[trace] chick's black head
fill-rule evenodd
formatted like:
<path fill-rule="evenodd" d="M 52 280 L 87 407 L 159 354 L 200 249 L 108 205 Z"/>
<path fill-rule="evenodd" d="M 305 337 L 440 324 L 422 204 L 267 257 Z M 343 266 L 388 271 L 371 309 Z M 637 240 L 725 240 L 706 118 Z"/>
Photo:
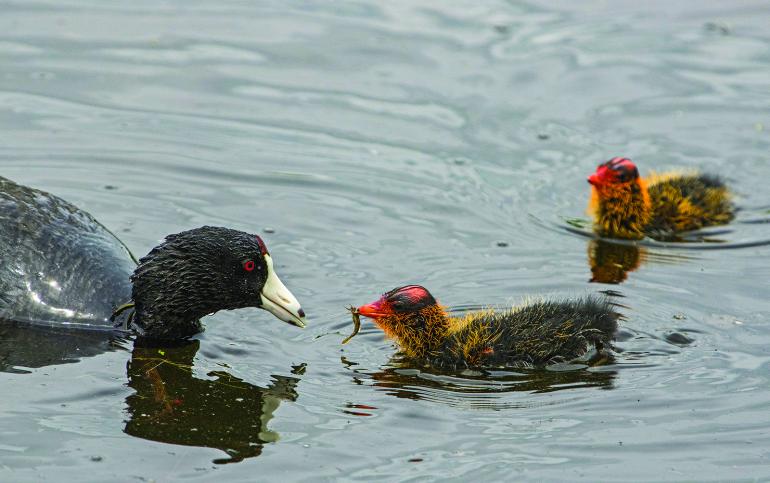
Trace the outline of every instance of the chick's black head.
<path fill-rule="evenodd" d="M 392 310 L 395 313 L 406 313 L 418 311 L 426 307 L 436 305 L 437 303 L 434 297 L 430 294 L 428 290 L 419 285 L 410 285 L 396 288 L 384 294 L 382 298 Z"/>
<path fill-rule="evenodd" d="M 633 181 L 639 178 L 639 173 L 637 167 L 630 159 L 622 157 L 615 157 L 599 165 L 595 173 L 588 177 L 588 182 L 593 185 L 597 186 L 613 184 L 621 184 Z"/>

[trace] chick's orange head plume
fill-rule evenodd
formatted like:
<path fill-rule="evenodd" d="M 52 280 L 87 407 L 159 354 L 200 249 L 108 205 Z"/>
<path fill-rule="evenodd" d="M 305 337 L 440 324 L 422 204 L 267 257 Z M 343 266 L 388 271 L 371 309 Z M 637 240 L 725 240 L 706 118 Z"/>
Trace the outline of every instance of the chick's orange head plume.
<path fill-rule="evenodd" d="M 595 187 L 605 186 L 611 184 L 626 183 L 638 179 L 639 175 L 637 167 L 630 159 L 621 157 L 615 157 L 608 161 L 599 165 L 594 174 L 588 177 L 587 181 Z"/>
<path fill-rule="evenodd" d="M 424 287 L 417 285 L 410 285 L 396 288 L 386 293 L 379 299 L 369 304 L 361 306 L 357 309 L 360 314 L 367 317 L 375 319 L 392 315 L 414 312 L 431 305 L 436 305 L 436 301 L 430 293 Z"/>

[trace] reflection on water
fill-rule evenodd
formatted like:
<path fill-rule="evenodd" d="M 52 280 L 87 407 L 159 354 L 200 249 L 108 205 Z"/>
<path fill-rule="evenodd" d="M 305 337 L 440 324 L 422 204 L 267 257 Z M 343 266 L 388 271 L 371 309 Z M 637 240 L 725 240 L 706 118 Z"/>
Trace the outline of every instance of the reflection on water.
<path fill-rule="evenodd" d="M 567 225 L 552 226 L 536 218 L 532 218 L 542 227 L 571 233 L 588 239 L 587 255 L 591 274 L 590 282 L 610 284 L 619 284 L 627 280 L 629 274 L 645 264 L 677 264 L 695 260 L 699 256 L 690 254 L 699 250 L 744 249 L 770 245 L 770 238 L 761 238 L 750 239 L 741 231 L 742 226 L 764 224 L 763 220 L 740 221 L 736 227 L 715 227 L 680 234 L 665 242 L 646 238 L 642 240 L 631 240 L 600 238 L 585 227 L 590 225 L 587 221 L 575 218 L 567 220 Z"/>
<path fill-rule="evenodd" d="M 145 347 L 138 339 L 127 367 L 129 386 L 137 392 L 126 398 L 128 419 L 124 431 L 129 435 L 154 441 L 183 445 L 217 448 L 227 453 L 228 458 L 216 459 L 214 463 L 229 463 L 260 455 L 264 444 L 276 442 L 280 436 L 267 427 L 281 401 L 295 401 L 298 396 L 296 389 L 299 378 L 273 375 L 271 384 L 264 388 L 255 386 L 224 371 L 212 371 L 207 374 L 208 379 L 198 378 L 193 372 L 194 359 L 200 344 L 197 340 L 188 341 L 175 347 Z M 306 369 L 304 364 L 292 367 L 292 373 L 302 375 Z"/>
<path fill-rule="evenodd" d="M 106 351 L 121 349 L 120 343 L 125 341 L 125 335 L 115 332 L 76 330 L 70 330 L 60 327 L 48 327 L 36 326 L 8 321 L 0 321 L 0 371 L 20 373 L 30 372 L 24 368 L 32 369 L 59 364 L 76 362 L 85 357 L 91 357 Z"/>
<path fill-rule="evenodd" d="M 155 347 L 139 338 L 135 343 L 127 368 L 128 386 L 136 392 L 126 398 L 128 418 L 124 433 L 153 441 L 221 449 L 227 453 L 228 458 L 216 459 L 215 463 L 229 463 L 260 455 L 264 444 L 278 441 L 279 435 L 267 427 L 281 401 L 295 401 L 298 395 L 296 389 L 299 378 L 273 375 L 271 384 L 264 388 L 255 386 L 224 371 L 210 371 L 203 380 L 193 373 L 194 359 L 200 345 L 198 340 L 184 341 L 173 347 Z M 30 373 L 32 369 L 73 362 L 113 350 L 126 350 L 123 346 L 128 341 L 123 334 L 100 331 L 78 331 L 3 323 L 0 327 L 0 371 L 11 373 Z M 305 364 L 292 366 L 292 374 L 304 375 Z"/>
<path fill-rule="evenodd" d="M 665 248 L 687 250 L 708 250 L 741 249 L 766 246 L 770 245 L 770 237 L 760 230 L 754 230 L 756 237 L 750 237 L 746 232 L 748 227 L 766 224 L 770 221 L 764 218 L 741 220 L 737 221 L 735 226 L 720 226 L 679 233 L 663 240 L 648 238 L 640 240 L 631 240 L 607 238 L 600 238 L 586 227 L 591 225 L 588 221 L 577 218 L 567 219 L 567 225 L 556 225 L 552 226 L 534 217 L 534 221 L 542 227 L 558 231 L 563 230 L 582 237 L 599 240 L 620 245 L 659 248 Z"/>
<path fill-rule="evenodd" d="M 389 365 L 379 370 L 371 372 L 357 368 L 358 364 L 343 357 L 342 362 L 353 374 L 353 382 L 357 384 L 368 384 L 398 398 L 417 400 L 427 400 L 460 407 L 499 409 L 524 406 L 521 402 L 515 403 L 508 402 L 500 397 L 506 393 L 517 392 L 548 393 L 567 389 L 594 387 L 611 390 L 617 373 L 614 356 L 607 354 L 594 354 L 585 361 L 561 364 L 555 364 L 543 369 L 501 369 L 467 370 L 459 372 L 443 371 L 428 367 L 416 368 L 408 364 L 398 355 L 393 357 Z"/>
<path fill-rule="evenodd" d="M 589 281 L 610 284 L 618 284 L 626 280 L 628 272 L 636 270 L 646 257 L 646 249 L 633 245 L 622 245 L 600 240 L 591 240 L 588 245 L 588 258 L 592 276 Z"/>
<path fill-rule="evenodd" d="M 619 284 L 626 281 L 629 272 L 633 272 L 641 266 L 646 264 L 663 265 L 672 265 L 692 262 L 698 260 L 698 256 L 671 251 L 664 251 L 660 248 L 641 242 L 630 242 L 623 240 L 593 239 L 588 242 L 588 261 L 592 276 L 590 282 L 610 284 Z"/>
<path fill-rule="evenodd" d="M 56 193 L 92 213 L 137 253 L 146 253 L 162 235 L 205 224 L 271 231 L 268 243 L 286 280 L 315 318 L 304 332 L 290 332 L 247 311 L 219 313 L 210 320 L 198 354 L 177 365 L 131 361 L 131 387 L 126 386 L 126 352 L 113 352 L 108 340 L 79 344 L 57 335 L 41 343 L 0 332 L 2 370 L 29 370 L 27 375 L 1 373 L 0 481 L 138 480 L 249 481 L 279 475 L 286 480 L 503 480 L 561 481 L 571 474 L 591 482 L 625 474 L 636 480 L 768 480 L 770 302 L 767 296 L 769 149 L 767 71 L 770 46 L 767 2 L 555 2 L 384 2 L 315 3 L 311 8 L 288 2 L 133 2 L 130 9 L 115 1 L 6 2 L 0 20 L 0 125 L 6 135 L 0 149 L 1 175 Z M 630 337 L 617 341 L 616 364 L 570 370 L 438 374 L 387 363 L 395 350 L 368 326 L 346 347 L 338 343 L 351 332 L 349 316 L 338 326 L 331 321 L 347 302 L 364 301 L 396 281 L 426 284 L 448 304 L 499 302 L 526 295 L 564 298 L 621 286 Z M 743 209 L 734 223 L 702 237 L 726 243 L 641 243 L 640 265 L 618 286 L 590 284 L 586 248 L 594 234 L 572 235 L 550 221 L 559 216 L 582 216 L 587 194 L 585 174 L 613 152 L 651 161 L 649 170 L 679 166 L 723 174 L 735 188 Z M 274 421 L 264 424 L 268 395 L 295 362 L 307 362 L 314 372 L 302 377 L 301 397 L 278 410 Z M 234 374 L 263 388 L 232 381 L 251 397 L 256 414 L 236 414 L 261 429 L 218 431 L 235 403 L 218 393 Z M 270 428 L 281 430 L 281 441 L 237 465 L 210 465 L 223 449 L 266 440 Z M 183 426 L 181 411 L 208 406 L 216 416 L 192 423 L 230 442 L 211 441 Z M 145 422 L 142 439 L 122 432 L 143 418 L 166 422 L 162 435 Z M 154 442 L 180 440 L 185 432 L 201 448 Z M 340 350 L 357 366 L 340 366 Z M 31 369 L 81 358 L 79 363 Z M 339 329 L 339 336 L 315 337 Z"/>

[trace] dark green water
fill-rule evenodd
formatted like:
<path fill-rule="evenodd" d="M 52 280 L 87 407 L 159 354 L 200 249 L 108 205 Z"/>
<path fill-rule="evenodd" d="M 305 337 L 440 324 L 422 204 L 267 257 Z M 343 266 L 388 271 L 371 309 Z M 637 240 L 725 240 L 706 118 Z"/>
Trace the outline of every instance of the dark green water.
<path fill-rule="evenodd" d="M 148 348 L 92 337 L 0 326 L 0 481 L 316 481 L 320 480 L 759 481 L 770 480 L 770 247 L 757 242 L 770 239 L 770 206 L 770 7 L 762 1 L 723 2 L 718 7 L 686 1 L 428 3 L 404 2 L 315 3 L 166 1 L 25 0 L 0 2 L 0 175 L 56 193 L 92 213 L 142 256 L 166 234 L 209 223 L 263 233 L 281 275 L 310 316 L 304 332 L 255 309 L 220 313 L 206 319 L 207 332 L 183 347 Z M 613 363 L 601 367 L 563 366 L 544 371 L 444 374 L 417 370 L 394 359 L 394 348 L 370 325 L 343 349 L 339 342 L 352 329 L 345 305 L 364 303 L 405 282 L 426 284 L 443 304 L 461 308 L 521 301 L 528 296 L 571 296 L 610 290 L 625 313 Z M 686 248 L 592 246 L 589 239 L 565 230 L 567 218 L 583 217 L 588 195 L 586 178 L 599 162 L 621 153 L 635 160 L 643 173 L 670 168 L 698 168 L 725 176 L 739 194 L 739 221 Z M 589 249 L 604 270 L 589 265 Z"/>

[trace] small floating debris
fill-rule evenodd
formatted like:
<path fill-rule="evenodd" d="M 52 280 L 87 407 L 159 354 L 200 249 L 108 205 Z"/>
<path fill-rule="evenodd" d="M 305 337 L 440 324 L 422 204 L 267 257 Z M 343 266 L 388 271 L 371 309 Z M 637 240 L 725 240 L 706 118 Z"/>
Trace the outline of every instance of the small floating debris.
<path fill-rule="evenodd" d="M 712 21 L 705 23 L 704 28 L 709 31 L 717 32 L 723 35 L 729 35 L 731 31 L 730 25 L 726 23 L 722 22 L 717 22 Z"/>
<path fill-rule="evenodd" d="M 496 243 L 497 247 L 499 247 L 504 248 L 509 246 L 509 243 L 504 241 L 499 241 Z"/>
<path fill-rule="evenodd" d="M 550 139 L 550 136 L 547 134 L 543 133 L 539 133 L 537 136 L 538 139 L 541 140 L 546 140 Z"/>
<path fill-rule="evenodd" d="M 689 345 L 695 340 L 679 332 L 672 332 L 665 335 L 665 340 L 670 343 L 681 347 Z"/>
<path fill-rule="evenodd" d="M 270 227 L 265 227 L 264 229 L 263 227 L 263 232 L 269 234 L 271 234 L 275 233 L 275 229 Z"/>
<path fill-rule="evenodd" d="M 591 226 L 591 221 L 584 219 L 580 218 L 568 217 L 563 218 L 567 224 L 576 228 L 582 229 Z"/>
<path fill-rule="evenodd" d="M 360 321 L 360 315 L 356 307 L 350 306 L 347 308 L 351 313 L 354 325 L 354 329 L 351 335 L 350 335 L 342 341 L 343 345 L 350 341 L 353 337 L 359 333 L 361 324 Z"/>

